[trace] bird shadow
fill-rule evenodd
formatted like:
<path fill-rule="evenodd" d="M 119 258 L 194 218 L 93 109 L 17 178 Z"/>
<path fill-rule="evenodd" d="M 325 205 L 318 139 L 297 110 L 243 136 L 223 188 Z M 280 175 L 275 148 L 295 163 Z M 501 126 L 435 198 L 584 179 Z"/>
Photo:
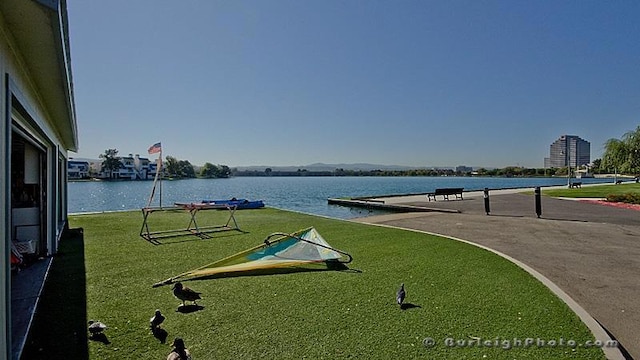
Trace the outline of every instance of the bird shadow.
<path fill-rule="evenodd" d="M 167 339 L 168 335 L 167 331 L 161 328 L 157 328 L 157 327 L 152 329 L 153 336 L 157 339 L 163 344 L 165 344 Z"/>
<path fill-rule="evenodd" d="M 401 310 L 406 310 L 416 308 L 421 308 L 421 306 L 419 305 L 414 304 L 410 303 L 404 303 L 400 305 Z"/>
<path fill-rule="evenodd" d="M 107 345 L 111 343 L 107 337 L 104 333 L 100 333 L 96 334 L 91 334 L 93 335 L 89 336 L 89 340 L 90 340 L 103 343 L 103 344 Z"/>
<path fill-rule="evenodd" d="M 179 312 L 184 314 L 191 313 L 205 309 L 204 308 L 204 306 L 199 305 L 195 304 L 192 304 L 188 305 L 180 305 L 176 310 L 176 312 Z"/>

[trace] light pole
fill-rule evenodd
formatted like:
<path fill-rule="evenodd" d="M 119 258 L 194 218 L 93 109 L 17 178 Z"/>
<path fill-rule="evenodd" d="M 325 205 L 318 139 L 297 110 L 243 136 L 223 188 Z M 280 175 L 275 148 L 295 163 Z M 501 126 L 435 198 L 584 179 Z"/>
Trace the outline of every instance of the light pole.
<path fill-rule="evenodd" d="M 567 166 L 567 185 L 569 189 L 571 186 L 571 173 L 570 158 L 568 149 L 561 152 L 564 153 L 565 157 L 565 161 Z"/>

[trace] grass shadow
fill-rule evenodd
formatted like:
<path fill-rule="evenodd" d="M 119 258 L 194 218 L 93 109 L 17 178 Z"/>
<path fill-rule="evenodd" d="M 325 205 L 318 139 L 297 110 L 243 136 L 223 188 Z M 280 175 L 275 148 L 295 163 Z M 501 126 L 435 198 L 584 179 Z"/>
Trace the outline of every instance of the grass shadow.
<path fill-rule="evenodd" d="M 516 215 L 498 214 L 490 213 L 486 215 L 488 216 L 497 217 L 502 217 L 519 218 L 523 218 L 526 216 L 522 215 Z"/>
<path fill-rule="evenodd" d="M 84 236 L 82 228 L 65 230 L 61 239 L 58 251 L 53 260 L 32 325 L 22 356 L 23 359 L 88 359 L 88 342 L 86 304 L 86 279 L 84 249 Z M 63 313 L 64 322 L 60 320 Z"/>
<path fill-rule="evenodd" d="M 404 303 L 400 305 L 401 310 L 405 310 L 417 308 L 421 308 L 421 306 L 419 305 L 414 304 L 410 303 Z"/>
<path fill-rule="evenodd" d="M 577 219 L 559 218 L 547 217 L 541 216 L 540 219 L 557 221 L 572 222 L 578 222 L 587 223 L 590 221 L 586 220 Z"/>
<path fill-rule="evenodd" d="M 362 270 L 350 268 L 346 268 L 348 269 L 340 270 L 339 270 L 340 272 L 349 273 L 358 273 L 358 274 L 363 272 Z"/>
<path fill-rule="evenodd" d="M 569 218 L 547 217 L 546 217 L 542 215 L 538 218 L 540 219 L 549 220 L 559 221 L 572 222 L 581 222 L 586 223 L 590 222 L 588 220 L 574 219 Z M 489 213 L 491 214 L 487 214 L 487 216 L 496 217 L 521 218 L 529 217 L 533 218 L 534 216 L 517 215 L 499 214 L 495 214 Z"/>
<path fill-rule="evenodd" d="M 176 310 L 176 312 L 179 312 L 185 314 L 191 313 L 203 310 L 204 306 L 193 304 L 189 304 L 191 305 L 180 305 Z"/>
<path fill-rule="evenodd" d="M 188 242 L 199 241 L 211 239 L 218 239 L 246 234 L 249 232 L 238 229 L 229 229 L 227 230 L 221 230 L 210 232 L 191 233 L 186 231 L 183 233 L 170 235 L 158 236 L 148 239 L 141 236 L 141 238 L 154 245 L 165 245 L 178 244 Z M 218 236 L 211 236 L 214 234 L 222 234 Z"/>
<path fill-rule="evenodd" d="M 152 331 L 153 336 L 157 339 L 163 344 L 165 344 L 168 336 L 168 332 L 165 330 L 161 328 L 153 328 Z"/>
<path fill-rule="evenodd" d="M 89 337 L 89 340 L 103 343 L 103 344 L 107 345 L 111 343 L 107 337 L 104 333 L 100 333 L 98 334 L 94 334 Z"/>
<path fill-rule="evenodd" d="M 210 275 L 202 275 L 193 279 L 184 279 L 180 281 L 201 281 L 214 279 L 229 278 L 263 276 L 272 276 L 308 272 L 317 272 L 334 271 L 343 272 L 362 273 L 361 270 L 349 268 L 346 264 L 338 261 L 326 261 L 322 262 L 307 263 L 297 266 L 293 266 L 281 268 L 262 268 L 239 271 L 234 271 L 214 273 Z M 151 285 L 155 288 L 170 284 L 179 280 L 174 279 L 169 279 Z"/>

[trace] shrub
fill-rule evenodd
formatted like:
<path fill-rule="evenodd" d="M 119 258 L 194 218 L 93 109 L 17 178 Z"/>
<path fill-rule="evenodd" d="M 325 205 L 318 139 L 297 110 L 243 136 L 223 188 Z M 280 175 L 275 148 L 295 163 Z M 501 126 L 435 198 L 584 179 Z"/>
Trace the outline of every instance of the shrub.
<path fill-rule="evenodd" d="M 629 192 L 631 193 L 617 194 L 611 194 L 607 196 L 607 201 L 612 202 L 620 202 L 634 204 L 640 204 L 640 193 Z"/>

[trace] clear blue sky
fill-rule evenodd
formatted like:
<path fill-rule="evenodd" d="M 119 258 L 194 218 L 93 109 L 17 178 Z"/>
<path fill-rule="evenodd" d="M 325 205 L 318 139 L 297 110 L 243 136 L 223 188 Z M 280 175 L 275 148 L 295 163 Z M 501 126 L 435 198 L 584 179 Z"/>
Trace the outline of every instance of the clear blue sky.
<path fill-rule="evenodd" d="M 113 147 L 121 154 L 147 154 L 147 147 L 161 140 L 164 153 L 199 166 L 207 162 L 232 166 L 257 165 L 305 165 L 313 163 L 367 163 L 417 166 L 511 166 L 542 167 L 551 143 L 564 134 L 577 135 L 591 142 L 592 160 L 601 156 L 604 142 L 640 126 L 640 1 L 534 1 L 524 0 L 480 1 L 258 0 L 252 1 L 68 0 L 72 60 L 80 149 L 71 156 L 94 158 Z"/>

